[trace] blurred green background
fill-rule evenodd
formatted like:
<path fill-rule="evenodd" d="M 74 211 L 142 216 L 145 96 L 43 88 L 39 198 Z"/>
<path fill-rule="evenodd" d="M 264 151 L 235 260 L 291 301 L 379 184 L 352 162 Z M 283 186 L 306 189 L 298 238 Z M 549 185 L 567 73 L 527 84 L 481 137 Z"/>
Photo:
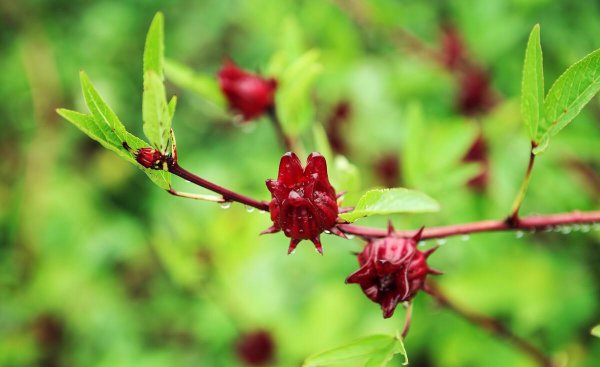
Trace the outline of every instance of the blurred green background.
<path fill-rule="evenodd" d="M 569 65 L 600 46 L 600 5 L 594 1 L 506 0 L 435 2 L 379 0 L 367 2 L 357 15 L 368 16 L 370 26 L 358 25 L 332 1 L 207 0 L 203 1 L 105 1 L 25 0 L 0 2 L 0 330 L 0 366 L 244 366 L 234 350 L 242 335 L 253 330 L 268 330 L 276 344 L 273 366 L 298 366 L 309 355 L 369 334 L 394 333 L 403 326 L 404 311 L 399 308 L 393 318 L 383 321 L 379 306 L 370 302 L 357 287 L 344 285 L 344 278 L 358 267 L 351 252 L 361 249 L 362 242 L 323 236 L 325 256 L 319 256 L 304 242 L 293 256 L 286 256 L 288 240 L 282 235 L 257 236 L 270 225 L 269 216 L 234 203 L 227 211 L 217 205 L 172 197 L 149 182 L 143 173 L 94 142 L 54 113 L 57 106 L 85 111 L 77 73 L 83 68 L 132 133 L 141 135 L 142 57 L 145 34 L 156 10 L 165 12 L 166 56 L 207 75 L 215 75 L 225 57 L 231 57 L 243 68 L 266 71 L 272 56 L 286 47 L 319 50 L 320 72 L 307 98 L 314 102 L 314 120 L 344 141 L 346 158 L 358 167 L 361 182 L 347 185 L 349 206 L 363 190 L 376 186 L 404 186 L 424 191 L 442 203 L 438 214 L 393 217 L 397 229 L 505 217 L 520 184 L 528 158 L 528 141 L 519 116 L 519 91 L 524 50 L 531 26 L 541 23 L 546 87 Z M 551 232 L 483 234 L 449 239 L 430 261 L 446 273 L 435 280 L 462 306 L 502 319 L 517 333 L 569 366 L 595 366 L 600 360 L 600 342 L 588 333 L 600 320 L 600 233 L 597 227 L 579 226 Z M 180 97 L 174 123 L 182 165 L 201 176 L 262 200 L 269 197 L 263 181 L 276 176 L 281 149 L 267 120 L 240 127 L 193 92 L 168 84 L 169 92 Z M 537 161 L 522 214 L 598 209 L 600 202 L 600 101 L 596 98 Z M 412 366 L 534 366 L 526 356 L 437 306 L 426 294 L 416 296 L 413 324 L 406 345 Z M 488 74 L 496 97 L 493 107 L 466 115 L 455 103 L 463 87 L 451 70 L 393 37 L 401 28 L 434 48 L 439 47 L 443 26 L 450 24 L 458 31 L 470 58 Z M 487 143 L 487 165 L 466 164 L 463 158 L 480 132 Z M 331 113 L 343 101 L 351 112 L 342 125 L 331 127 Z M 310 127 L 300 131 L 306 153 L 316 148 Z M 466 183 L 487 168 L 488 183 L 475 189 Z M 176 189 L 202 192 L 175 178 Z M 386 217 L 363 221 L 383 228 Z M 400 366 L 403 358 L 395 358 L 389 365 Z"/>

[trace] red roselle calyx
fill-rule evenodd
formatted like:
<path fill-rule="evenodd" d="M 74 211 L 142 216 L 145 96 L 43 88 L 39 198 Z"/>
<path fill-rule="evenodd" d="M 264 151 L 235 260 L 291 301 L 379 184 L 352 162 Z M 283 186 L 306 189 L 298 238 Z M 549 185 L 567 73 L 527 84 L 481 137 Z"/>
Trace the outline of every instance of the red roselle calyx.
<path fill-rule="evenodd" d="M 365 247 L 362 252 L 357 255 L 360 267 L 361 268 L 346 278 L 346 283 L 355 283 L 360 285 L 366 296 L 374 302 L 380 304 L 382 309 L 384 319 L 392 316 L 398 303 L 409 301 L 414 297 L 419 290 L 423 288 L 428 274 L 441 274 L 439 271 L 429 268 L 426 262 L 428 256 L 435 251 L 437 247 L 432 248 L 424 252 L 418 250 L 417 245 L 421 237 L 423 228 L 412 238 L 402 238 L 394 235 L 392 226 L 390 224 L 388 237 L 370 241 Z"/>
<path fill-rule="evenodd" d="M 236 355 L 240 361 L 249 366 L 263 366 L 273 362 L 275 353 L 276 345 L 270 333 L 264 330 L 257 330 L 240 335 L 235 347 Z"/>
<path fill-rule="evenodd" d="M 274 97 L 278 82 L 274 79 L 266 79 L 254 74 L 238 68 L 232 61 L 226 61 L 224 65 L 218 73 L 218 78 L 221 90 L 226 98 L 230 109 L 240 114 L 245 122 L 258 117 L 274 106 Z"/>
<path fill-rule="evenodd" d="M 343 236 L 339 230 L 335 227 L 338 214 L 338 208 L 335 191 L 328 179 L 327 168 L 325 158 L 318 153 L 312 153 L 308 156 L 306 168 L 303 169 L 300 161 L 294 153 L 288 152 L 281 158 L 277 180 L 270 179 L 265 182 L 272 196 L 269 206 L 273 226 L 262 233 L 273 233 L 282 230 L 287 237 L 291 238 L 288 254 L 292 252 L 301 240 L 311 240 L 318 252 L 322 254 L 322 248 L 319 237 L 322 232 L 329 230 L 333 233 Z"/>
<path fill-rule="evenodd" d="M 137 162 L 144 167 L 153 169 L 158 170 L 165 169 L 166 156 L 158 150 L 150 147 L 139 148 L 135 153 L 135 157 Z"/>

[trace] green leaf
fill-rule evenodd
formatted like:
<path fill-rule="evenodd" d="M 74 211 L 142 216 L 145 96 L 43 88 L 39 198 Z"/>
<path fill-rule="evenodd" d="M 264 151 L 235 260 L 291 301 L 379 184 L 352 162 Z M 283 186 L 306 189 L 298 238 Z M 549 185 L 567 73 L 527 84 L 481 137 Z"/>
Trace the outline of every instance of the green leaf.
<path fill-rule="evenodd" d="M 114 112 L 100 96 L 92 84 L 86 73 L 82 71 L 80 75 L 82 88 L 86 104 L 92 115 L 90 116 L 67 110 L 58 110 L 59 114 L 74 124 L 93 139 L 99 141 L 101 144 L 137 166 L 144 171 L 155 184 L 164 189 L 170 188 L 170 173 L 164 171 L 160 171 L 145 169 L 137 163 L 131 153 L 126 150 L 122 145 L 124 141 L 134 150 L 144 147 L 149 147 L 148 143 L 127 132 L 125 128 Z M 95 128 L 92 124 L 93 121 Z"/>
<path fill-rule="evenodd" d="M 591 335 L 595 336 L 596 337 L 600 338 L 600 324 L 598 325 L 597 325 L 591 329 Z"/>
<path fill-rule="evenodd" d="M 313 86 L 322 70 L 322 65 L 318 62 L 319 56 L 319 52 L 315 50 L 309 50 L 298 58 L 291 61 L 279 77 L 279 84 L 276 95 L 276 101 L 278 112 L 282 122 L 282 126 L 285 132 L 292 136 L 297 136 L 300 134 L 314 122 L 315 113 L 313 104 L 310 93 Z"/>
<path fill-rule="evenodd" d="M 145 74 L 150 71 L 154 72 L 160 77 L 161 83 L 164 79 L 163 71 L 164 67 L 164 18 L 162 13 L 158 12 L 153 19 L 147 34 L 144 51 L 143 60 L 143 73 Z"/>
<path fill-rule="evenodd" d="M 534 150 L 534 154 L 540 154 L 547 148 L 550 138 L 555 135 L 575 118 L 581 110 L 596 94 L 600 89 L 600 48 L 585 57 L 571 66 L 558 78 L 549 91 L 544 101 L 545 119 L 541 120 L 537 133 L 537 137 L 536 142 L 540 142 Z"/>
<path fill-rule="evenodd" d="M 106 139 L 114 145 L 119 145 L 126 141 L 127 133 L 125 128 L 114 112 L 112 110 L 100 96 L 92 84 L 89 78 L 85 72 L 81 70 L 80 75 L 81 83 L 85 101 L 88 108 L 92 114 L 98 127 L 104 134 Z"/>
<path fill-rule="evenodd" d="M 166 93 L 163 82 L 155 72 L 149 71 L 144 76 L 143 109 L 143 119 L 144 123 L 143 127 L 144 133 L 148 138 L 153 146 L 162 152 L 166 152 L 170 135 L 171 121 L 170 109 L 166 99 Z"/>
<path fill-rule="evenodd" d="M 343 219 L 349 222 L 353 222 L 360 218 L 375 215 L 384 215 L 402 213 L 415 213 L 434 212 L 439 210 L 439 204 L 433 199 L 423 193 L 413 190 L 402 188 L 395 188 L 391 189 L 378 189 L 369 191 L 362 196 L 352 212 L 342 214 L 338 215 Z"/>
<path fill-rule="evenodd" d="M 536 24 L 530 34 L 525 55 L 522 82 L 521 109 L 522 118 L 529 131 L 530 139 L 534 142 L 536 139 L 537 129 L 540 121 L 543 117 L 544 113 L 544 90 L 543 67 L 543 59 L 540 41 L 540 25 Z"/>
<path fill-rule="evenodd" d="M 152 145 L 158 149 L 163 153 L 167 151 L 170 134 L 172 115 L 169 107 L 167 103 L 166 94 L 164 83 L 164 22 L 162 13 L 158 12 L 155 16 L 148 31 L 144 50 L 143 65 L 144 88 L 143 89 L 143 127 L 144 133 Z"/>
<path fill-rule="evenodd" d="M 385 366 L 395 354 L 400 353 L 406 355 L 402 342 L 399 338 L 386 335 L 373 335 L 355 341 L 346 345 L 313 355 L 305 360 L 303 367 L 315 367 L 346 364 L 359 361 L 366 360 L 365 366 L 370 367 L 378 367 Z"/>
<path fill-rule="evenodd" d="M 194 92 L 207 101 L 223 110 L 226 110 L 226 101 L 221 91 L 217 80 L 214 76 L 202 74 L 194 71 L 186 66 L 168 59 L 165 62 L 165 71 L 170 81 L 182 88 L 190 90 Z"/>

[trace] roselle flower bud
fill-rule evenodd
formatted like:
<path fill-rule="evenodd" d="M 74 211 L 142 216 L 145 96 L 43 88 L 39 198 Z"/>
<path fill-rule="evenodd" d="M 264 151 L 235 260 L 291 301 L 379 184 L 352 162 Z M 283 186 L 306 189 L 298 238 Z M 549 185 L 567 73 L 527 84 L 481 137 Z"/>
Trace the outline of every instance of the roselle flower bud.
<path fill-rule="evenodd" d="M 421 237 L 422 229 L 412 238 L 401 238 L 393 235 L 393 229 L 390 224 L 388 237 L 370 241 L 357 257 L 361 268 L 346 278 L 346 283 L 355 283 L 360 285 L 366 296 L 374 302 L 380 304 L 382 309 L 384 319 L 392 316 L 398 303 L 411 300 L 424 285 L 427 274 L 442 274 L 438 271 L 429 268 L 426 262 L 427 257 L 437 249 L 435 248 L 422 252 L 417 249 L 417 245 Z"/>
<path fill-rule="evenodd" d="M 227 61 L 218 74 L 218 78 L 221 89 L 227 100 L 230 109 L 240 114 L 245 122 L 258 117 L 269 109 L 273 107 L 274 103 L 274 96 L 277 85 L 276 79 L 266 79 L 238 68 L 233 62 Z"/>
<path fill-rule="evenodd" d="M 249 366 L 262 366 L 270 363 L 274 360 L 275 344 L 269 332 L 264 330 L 258 330 L 240 335 L 235 347 L 237 357 L 240 361 Z"/>
<path fill-rule="evenodd" d="M 137 150 L 135 154 L 136 161 L 144 167 L 158 170 L 162 170 L 165 162 L 165 158 L 164 154 L 157 150 L 153 148 L 149 147 L 145 147 Z"/>
<path fill-rule="evenodd" d="M 266 180 L 266 186 L 273 196 L 268 208 L 274 225 L 262 233 L 273 233 L 282 230 L 287 237 L 291 238 L 288 254 L 292 252 L 301 240 L 311 240 L 318 252 L 322 254 L 322 248 L 319 237 L 322 232 L 329 230 L 336 234 L 342 234 L 335 227 L 338 214 L 338 209 L 335 191 L 328 179 L 327 168 L 325 158 L 318 153 L 311 153 L 308 158 L 306 168 L 303 169 L 300 161 L 294 153 L 288 152 L 281 158 L 277 180 Z"/>
<path fill-rule="evenodd" d="M 487 112 L 494 106 L 495 100 L 491 88 L 490 77 L 486 71 L 478 68 L 473 68 L 460 76 L 459 83 L 460 90 L 457 101 L 457 107 L 461 114 L 469 116 Z"/>

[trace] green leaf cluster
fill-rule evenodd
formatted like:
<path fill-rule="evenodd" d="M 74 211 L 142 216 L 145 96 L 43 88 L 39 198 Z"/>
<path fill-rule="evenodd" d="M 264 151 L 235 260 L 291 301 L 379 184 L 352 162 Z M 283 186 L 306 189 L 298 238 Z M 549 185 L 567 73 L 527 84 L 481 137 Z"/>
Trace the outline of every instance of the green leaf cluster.
<path fill-rule="evenodd" d="M 536 24 L 530 34 L 525 54 L 522 83 L 521 106 L 522 118 L 528 129 L 530 138 L 534 147 L 532 153 L 537 154 L 543 153 L 547 148 L 551 137 L 555 135 L 570 123 L 600 90 L 600 49 L 596 50 L 570 66 L 554 83 L 544 98 L 543 58 L 540 40 L 540 26 Z"/>
<path fill-rule="evenodd" d="M 143 109 L 143 130 L 150 144 L 128 132 L 116 114 L 102 98 L 85 72 L 81 70 L 80 77 L 82 90 L 86 104 L 91 114 L 86 114 L 62 108 L 57 110 L 58 114 L 73 124 L 91 138 L 110 150 L 142 169 L 152 181 L 162 189 L 170 189 L 170 173 L 145 168 L 137 163 L 132 152 L 144 147 L 152 146 L 164 153 L 167 153 L 171 130 L 171 125 L 176 105 L 176 96 L 167 103 L 164 82 L 164 26 L 163 15 L 159 11 L 154 18 L 147 35 L 144 53 L 143 68 L 144 74 Z M 125 149 L 126 144 L 132 151 Z"/>

